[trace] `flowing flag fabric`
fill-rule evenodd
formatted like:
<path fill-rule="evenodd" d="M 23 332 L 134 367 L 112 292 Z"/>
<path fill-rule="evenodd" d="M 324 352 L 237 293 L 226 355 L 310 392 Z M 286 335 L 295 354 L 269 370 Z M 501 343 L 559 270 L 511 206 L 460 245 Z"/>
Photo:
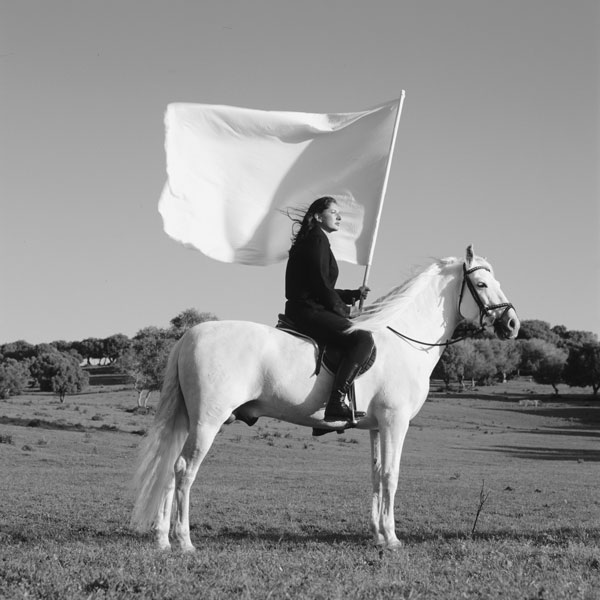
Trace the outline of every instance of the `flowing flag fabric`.
<path fill-rule="evenodd" d="M 299 217 L 317 197 L 328 195 L 337 199 L 343 217 L 340 231 L 330 240 L 337 260 L 363 265 L 370 263 L 401 104 L 401 99 L 362 112 L 325 114 L 267 111 L 226 106 L 178 103 L 168 105 L 165 118 L 166 133 L 167 181 L 158 205 L 165 231 L 170 237 L 219 261 L 256 265 L 272 264 L 286 259 L 291 242 L 292 230 L 291 216 Z"/>

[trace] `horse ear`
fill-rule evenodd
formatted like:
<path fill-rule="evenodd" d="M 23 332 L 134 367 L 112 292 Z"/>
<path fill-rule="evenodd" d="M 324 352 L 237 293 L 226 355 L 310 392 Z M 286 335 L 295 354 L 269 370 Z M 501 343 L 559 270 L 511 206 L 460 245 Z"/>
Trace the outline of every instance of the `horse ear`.
<path fill-rule="evenodd" d="M 470 268 L 474 259 L 474 255 L 473 246 L 471 243 L 467 248 L 466 251 L 466 265 L 469 269 Z"/>

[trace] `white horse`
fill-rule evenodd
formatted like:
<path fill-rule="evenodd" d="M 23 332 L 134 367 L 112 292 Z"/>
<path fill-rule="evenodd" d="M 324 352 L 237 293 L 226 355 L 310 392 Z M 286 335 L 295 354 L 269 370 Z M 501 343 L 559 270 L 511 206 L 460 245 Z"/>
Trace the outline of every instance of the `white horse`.
<path fill-rule="evenodd" d="M 189 493 L 199 468 L 222 425 L 238 418 L 250 423 L 262 415 L 308 427 L 325 428 L 324 412 L 333 377 L 323 369 L 315 376 L 315 350 L 311 342 L 267 325 L 235 321 L 212 321 L 202 323 L 191 329 L 177 342 L 171 353 L 153 427 L 142 445 L 136 479 L 137 497 L 131 524 L 141 532 L 153 527 L 160 548 L 168 548 L 173 500 L 175 509 L 172 537 L 183 551 L 194 550 L 189 533 Z M 416 415 L 427 398 L 430 375 L 458 324 L 463 321 L 478 321 L 482 326 L 493 325 L 498 337 L 515 338 L 519 328 L 518 315 L 501 290 L 488 262 L 474 255 L 470 245 L 465 261 L 453 258 L 440 260 L 368 307 L 354 322 L 354 327 L 372 330 L 377 349 L 377 357 L 372 367 L 356 381 L 356 409 L 367 414 L 356 427 L 370 430 L 372 457 L 372 505 L 370 527 L 376 544 L 391 548 L 401 545 L 396 535 L 393 510 L 403 444 L 411 419 Z M 399 337 L 398 332 L 411 337 Z"/>

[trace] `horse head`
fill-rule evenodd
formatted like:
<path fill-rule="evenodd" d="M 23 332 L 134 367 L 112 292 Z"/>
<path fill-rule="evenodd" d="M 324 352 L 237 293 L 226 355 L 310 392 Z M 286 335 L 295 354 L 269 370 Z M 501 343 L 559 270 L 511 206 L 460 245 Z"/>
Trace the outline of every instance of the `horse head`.
<path fill-rule="evenodd" d="M 504 339 L 514 339 L 518 334 L 520 322 L 514 307 L 507 299 L 494 275 L 490 266 L 486 261 L 474 255 L 473 246 L 469 245 L 466 251 L 466 257 L 463 267 L 463 276 L 458 307 L 460 316 L 469 322 L 478 320 L 481 327 L 492 326 L 497 336 Z"/>

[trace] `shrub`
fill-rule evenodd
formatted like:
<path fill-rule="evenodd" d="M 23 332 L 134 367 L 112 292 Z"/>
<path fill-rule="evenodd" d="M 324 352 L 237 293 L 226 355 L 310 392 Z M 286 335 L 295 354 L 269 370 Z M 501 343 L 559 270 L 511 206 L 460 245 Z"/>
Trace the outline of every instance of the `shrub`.
<path fill-rule="evenodd" d="M 26 362 L 21 362 L 11 358 L 7 358 L 0 362 L 0 398 L 5 399 L 11 396 L 20 395 L 29 382 L 30 377 L 30 373 Z"/>
<path fill-rule="evenodd" d="M 567 358 L 567 353 L 559 348 L 554 347 L 550 347 L 547 352 L 538 362 L 532 374 L 534 379 L 537 383 L 551 385 L 557 395 L 558 391 L 557 385 L 563 380 L 563 372 Z"/>
<path fill-rule="evenodd" d="M 42 391 L 51 391 L 57 393 L 62 403 L 66 394 L 81 392 L 89 384 L 89 376 L 80 366 L 76 358 L 68 354 L 57 352 L 42 354 L 35 359 L 31 366 L 31 374 L 37 380 Z"/>
<path fill-rule="evenodd" d="M 600 343 L 594 342 L 592 343 L 586 343 L 578 347 L 577 346 L 570 349 L 567 361 L 564 370 L 564 378 L 566 383 L 571 386 L 585 387 L 591 386 L 595 397 L 600 387 Z"/>

